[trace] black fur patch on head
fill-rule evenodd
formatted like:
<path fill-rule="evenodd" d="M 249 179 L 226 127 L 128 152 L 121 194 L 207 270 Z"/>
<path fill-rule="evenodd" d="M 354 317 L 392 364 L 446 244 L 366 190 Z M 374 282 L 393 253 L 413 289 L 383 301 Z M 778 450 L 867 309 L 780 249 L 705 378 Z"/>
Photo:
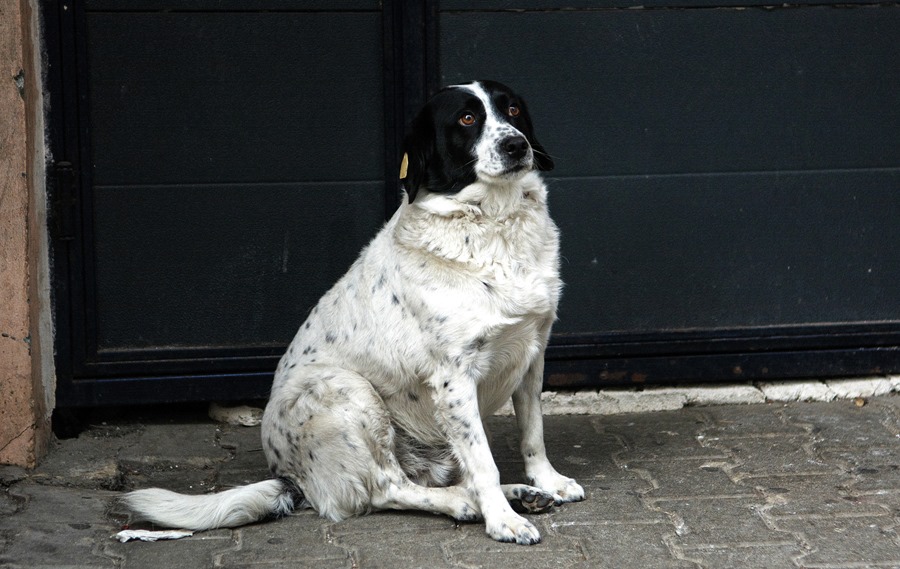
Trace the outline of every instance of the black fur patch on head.
<path fill-rule="evenodd" d="M 476 158 L 475 147 L 481 136 L 488 111 L 479 97 L 463 86 L 451 86 L 438 91 L 424 106 L 411 124 L 403 144 L 403 150 L 408 160 L 407 171 L 403 184 L 411 204 L 422 189 L 438 193 L 455 193 L 477 180 L 475 168 Z M 548 171 L 554 167 L 552 160 L 535 137 L 532 122 L 524 100 L 507 87 L 495 81 L 479 81 L 481 88 L 488 94 L 496 115 L 501 117 L 526 138 L 533 152 L 533 169 Z M 506 111 L 513 105 L 519 110 L 517 116 L 512 116 Z"/>

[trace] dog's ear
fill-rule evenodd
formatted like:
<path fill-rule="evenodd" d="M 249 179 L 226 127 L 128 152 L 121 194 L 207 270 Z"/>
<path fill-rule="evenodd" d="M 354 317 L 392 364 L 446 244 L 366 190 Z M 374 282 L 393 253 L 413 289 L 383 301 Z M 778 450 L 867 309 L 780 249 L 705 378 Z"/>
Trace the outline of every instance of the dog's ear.
<path fill-rule="evenodd" d="M 429 171 L 436 153 L 436 144 L 434 126 L 430 112 L 426 106 L 413 121 L 404 140 L 403 149 L 403 164 L 401 164 L 401 179 L 408 196 L 409 203 L 413 202 L 419 190 L 428 184 L 429 178 Z"/>

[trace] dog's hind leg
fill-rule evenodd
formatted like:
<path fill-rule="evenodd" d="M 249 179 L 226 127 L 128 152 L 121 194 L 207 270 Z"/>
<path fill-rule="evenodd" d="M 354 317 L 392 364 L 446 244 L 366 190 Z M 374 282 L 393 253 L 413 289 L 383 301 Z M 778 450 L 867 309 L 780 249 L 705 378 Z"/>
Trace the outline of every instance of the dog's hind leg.
<path fill-rule="evenodd" d="M 417 485 L 407 480 L 406 483 L 392 484 L 373 497 L 373 505 L 376 509 L 419 510 L 446 515 L 458 521 L 475 521 L 481 517 L 480 512 L 465 490 L 459 486 L 441 487 L 436 488 Z"/>
<path fill-rule="evenodd" d="M 351 371 L 321 366 L 300 366 L 291 378 L 272 394 L 263 419 L 263 446 L 273 475 L 291 480 L 302 492 L 306 501 L 323 517 L 338 520 L 375 510 L 394 509 L 414 509 L 444 514 L 459 520 L 477 519 L 479 512 L 464 490 L 457 488 L 432 488 L 414 484 L 402 469 L 395 454 L 395 434 L 386 405 L 367 379 Z"/>
<path fill-rule="evenodd" d="M 500 486 L 506 498 L 510 503 L 516 512 L 534 514 L 547 512 L 555 505 L 562 503 L 562 499 L 558 496 L 540 489 L 536 487 L 523 484 L 505 484 Z"/>

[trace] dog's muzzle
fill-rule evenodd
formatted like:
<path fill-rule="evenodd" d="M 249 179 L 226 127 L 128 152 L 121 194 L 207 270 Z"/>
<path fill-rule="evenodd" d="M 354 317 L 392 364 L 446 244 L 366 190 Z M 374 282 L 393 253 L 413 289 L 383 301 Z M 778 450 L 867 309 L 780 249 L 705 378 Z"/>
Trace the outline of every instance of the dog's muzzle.
<path fill-rule="evenodd" d="M 509 172 L 513 172 L 532 167 L 533 155 L 530 144 L 524 136 L 520 135 L 512 135 L 501 140 L 498 145 L 507 164 L 507 168 Z"/>

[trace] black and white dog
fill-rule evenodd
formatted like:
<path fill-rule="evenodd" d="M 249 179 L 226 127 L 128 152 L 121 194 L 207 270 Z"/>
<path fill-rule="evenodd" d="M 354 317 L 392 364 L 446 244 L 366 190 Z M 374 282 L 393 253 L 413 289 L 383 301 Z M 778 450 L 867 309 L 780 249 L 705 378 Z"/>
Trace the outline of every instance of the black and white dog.
<path fill-rule="evenodd" d="M 558 231 L 547 212 L 546 189 L 538 171 L 553 169 L 553 162 L 537 141 L 524 100 L 497 82 L 483 81 L 441 89 L 421 110 L 406 137 L 401 175 L 407 199 L 342 278 L 326 293 L 305 321 L 278 366 L 262 426 L 263 447 L 274 479 L 204 496 L 186 496 L 155 488 L 128 493 L 123 501 L 142 518 L 164 526 L 203 529 L 235 526 L 309 506 L 332 521 L 383 509 L 415 509 L 445 514 L 458 520 L 484 519 L 487 533 L 496 540 L 530 544 L 541 541 L 537 529 L 511 507 L 535 513 L 558 503 L 583 500 L 585 491 L 572 479 L 558 474 L 545 454 L 540 399 L 546 346 L 561 289 L 558 265 Z M 501 485 L 482 421 L 511 398 L 521 433 L 521 450 L 528 484 Z"/>

